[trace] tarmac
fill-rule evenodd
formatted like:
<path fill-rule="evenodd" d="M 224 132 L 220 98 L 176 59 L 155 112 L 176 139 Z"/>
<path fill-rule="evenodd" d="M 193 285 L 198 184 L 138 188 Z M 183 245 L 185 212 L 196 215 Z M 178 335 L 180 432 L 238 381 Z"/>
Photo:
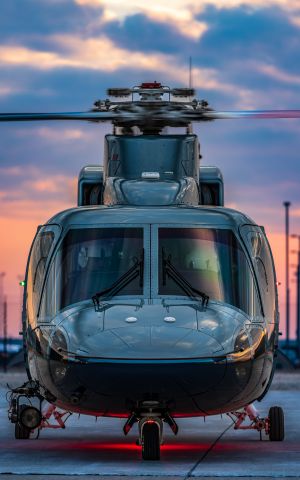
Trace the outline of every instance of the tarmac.
<path fill-rule="evenodd" d="M 124 419 L 99 419 L 96 423 L 95 418 L 73 415 L 69 418 L 65 430 L 43 430 L 39 439 L 18 440 L 14 439 L 14 426 L 7 420 L 6 382 L 13 386 L 21 385 L 24 376 L 19 373 L 0 374 L 0 480 L 8 479 L 37 480 L 48 478 L 52 479 L 77 480 L 86 478 L 90 480 L 123 480 L 128 477 L 132 480 L 145 480 L 144 476 L 161 480 L 184 480 L 190 478 L 225 479 L 237 477 L 244 480 L 286 478 L 300 479 L 300 373 L 280 373 L 276 374 L 271 390 L 262 402 L 256 404 L 261 416 L 267 415 L 270 406 L 279 405 L 283 407 L 285 412 L 286 435 L 284 442 L 270 442 L 264 434 L 261 442 L 258 432 L 252 430 L 246 431 L 235 431 L 227 415 L 207 418 L 205 422 L 202 418 L 178 419 L 179 432 L 176 438 L 166 425 L 160 461 L 142 461 L 141 456 L 141 448 L 136 445 L 137 429 L 133 428 L 126 438 L 122 431 Z"/>

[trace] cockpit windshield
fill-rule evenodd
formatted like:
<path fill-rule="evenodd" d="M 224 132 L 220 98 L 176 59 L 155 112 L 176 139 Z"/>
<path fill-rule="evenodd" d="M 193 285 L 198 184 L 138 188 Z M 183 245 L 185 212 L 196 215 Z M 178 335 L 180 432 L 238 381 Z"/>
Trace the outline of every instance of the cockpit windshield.
<path fill-rule="evenodd" d="M 224 302 L 237 307 L 251 315 L 259 314 L 258 301 L 252 273 L 248 264 L 245 254 L 232 231 L 227 229 L 197 228 L 159 228 L 159 295 L 172 295 L 183 296 L 183 290 L 173 277 L 164 271 L 164 257 L 168 259 L 181 276 L 195 289 L 206 294 L 212 300 Z"/>
<path fill-rule="evenodd" d="M 151 296 L 170 296 L 185 297 L 202 302 L 203 306 L 215 300 L 235 306 L 252 316 L 261 315 L 261 309 L 258 299 L 253 275 L 245 254 L 233 231 L 226 229 L 187 227 L 158 227 L 158 243 L 148 241 L 149 233 L 140 227 L 108 227 L 101 228 L 70 228 L 55 254 L 50 266 L 41 302 L 40 319 L 50 318 L 64 308 L 84 300 L 92 300 L 98 302 L 107 297 L 120 296 L 143 296 L 149 292 Z M 152 264 L 151 279 L 143 278 L 149 271 L 149 265 L 144 271 L 144 257 L 146 265 Z M 143 279 L 151 290 L 144 290 Z M 156 236 L 157 229 L 153 228 L 151 236 Z M 144 243 L 144 234 L 148 237 Z"/>
<path fill-rule="evenodd" d="M 137 261 L 137 257 L 143 250 L 143 228 L 72 228 L 68 232 L 56 254 L 50 270 L 47 283 L 46 296 L 42 309 L 44 314 L 48 315 L 58 311 L 69 305 L 85 300 L 91 299 L 96 292 L 100 292 L 109 288 L 123 276 Z M 142 295 L 144 291 L 138 275 L 123 287 L 119 295 Z"/>

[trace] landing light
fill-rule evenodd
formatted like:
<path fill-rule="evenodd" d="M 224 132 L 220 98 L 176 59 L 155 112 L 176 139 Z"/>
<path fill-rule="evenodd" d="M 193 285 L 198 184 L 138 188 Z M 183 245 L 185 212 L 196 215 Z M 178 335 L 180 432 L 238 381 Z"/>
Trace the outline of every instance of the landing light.
<path fill-rule="evenodd" d="M 58 382 L 63 380 L 67 372 L 67 367 L 64 365 L 59 365 L 55 367 L 53 373 L 56 381 L 58 381 Z"/>

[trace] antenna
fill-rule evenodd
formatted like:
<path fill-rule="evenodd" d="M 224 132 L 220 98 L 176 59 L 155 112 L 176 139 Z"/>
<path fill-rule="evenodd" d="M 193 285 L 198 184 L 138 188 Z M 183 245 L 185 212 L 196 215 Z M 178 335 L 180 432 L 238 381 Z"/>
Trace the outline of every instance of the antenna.
<path fill-rule="evenodd" d="M 192 86 L 192 58 L 190 55 L 189 60 L 189 87 L 191 90 Z"/>

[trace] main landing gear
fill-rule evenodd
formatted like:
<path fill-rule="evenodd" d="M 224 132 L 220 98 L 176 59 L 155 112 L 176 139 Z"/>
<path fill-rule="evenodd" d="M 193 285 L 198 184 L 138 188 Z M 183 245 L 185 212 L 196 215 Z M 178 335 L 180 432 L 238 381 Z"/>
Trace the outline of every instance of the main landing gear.
<path fill-rule="evenodd" d="M 34 382 L 27 382 L 21 387 L 11 390 L 9 401 L 8 419 L 15 425 L 15 439 L 28 439 L 33 437 L 34 433 L 36 433 L 35 438 L 38 438 L 41 430 L 45 428 L 65 428 L 65 423 L 71 414 L 70 412 L 62 411 L 58 411 L 55 406 L 50 404 L 44 413 L 42 413 L 42 404 L 44 397 L 40 394 L 39 385 Z M 54 419 L 56 423 L 51 423 L 51 419 Z"/>
<path fill-rule="evenodd" d="M 264 431 L 267 436 L 269 436 L 270 441 L 284 441 L 284 413 L 282 408 L 278 406 L 274 406 L 270 408 L 269 412 L 268 417 L 264 418 L 260 418 L 258 412 L 252 403 L 251 405 L 245 406 L 243 411 L 240 411 L 228 413 L 228 416 L 233 420 L 235 425 L 234 428 L 236 431 L 237 429 L 246 430 L 250 429 L 257 430 L 260 434 L 260 439 L 262 439 L 262 432 Z M 251 422 L 248 424 L 244 424 L 247 419 Z"/>
<path fill-rule="evenodd" d="M 178 432 L 178 427 L 175 421 L 167 411 L 160 407 L 158 402 L 154 401 L 144 401 L 138 409 L 129 416 L 123 428 L 124 435 L 127 435 L 135 423 L 138 423 L 139 433 L 139 437 L 136 443 L 142 447 L 142 456 L 143 460 L 160 460 L 160 447 L 163 442 L 163 422 L 167 423 L 176 436 Z"/>

